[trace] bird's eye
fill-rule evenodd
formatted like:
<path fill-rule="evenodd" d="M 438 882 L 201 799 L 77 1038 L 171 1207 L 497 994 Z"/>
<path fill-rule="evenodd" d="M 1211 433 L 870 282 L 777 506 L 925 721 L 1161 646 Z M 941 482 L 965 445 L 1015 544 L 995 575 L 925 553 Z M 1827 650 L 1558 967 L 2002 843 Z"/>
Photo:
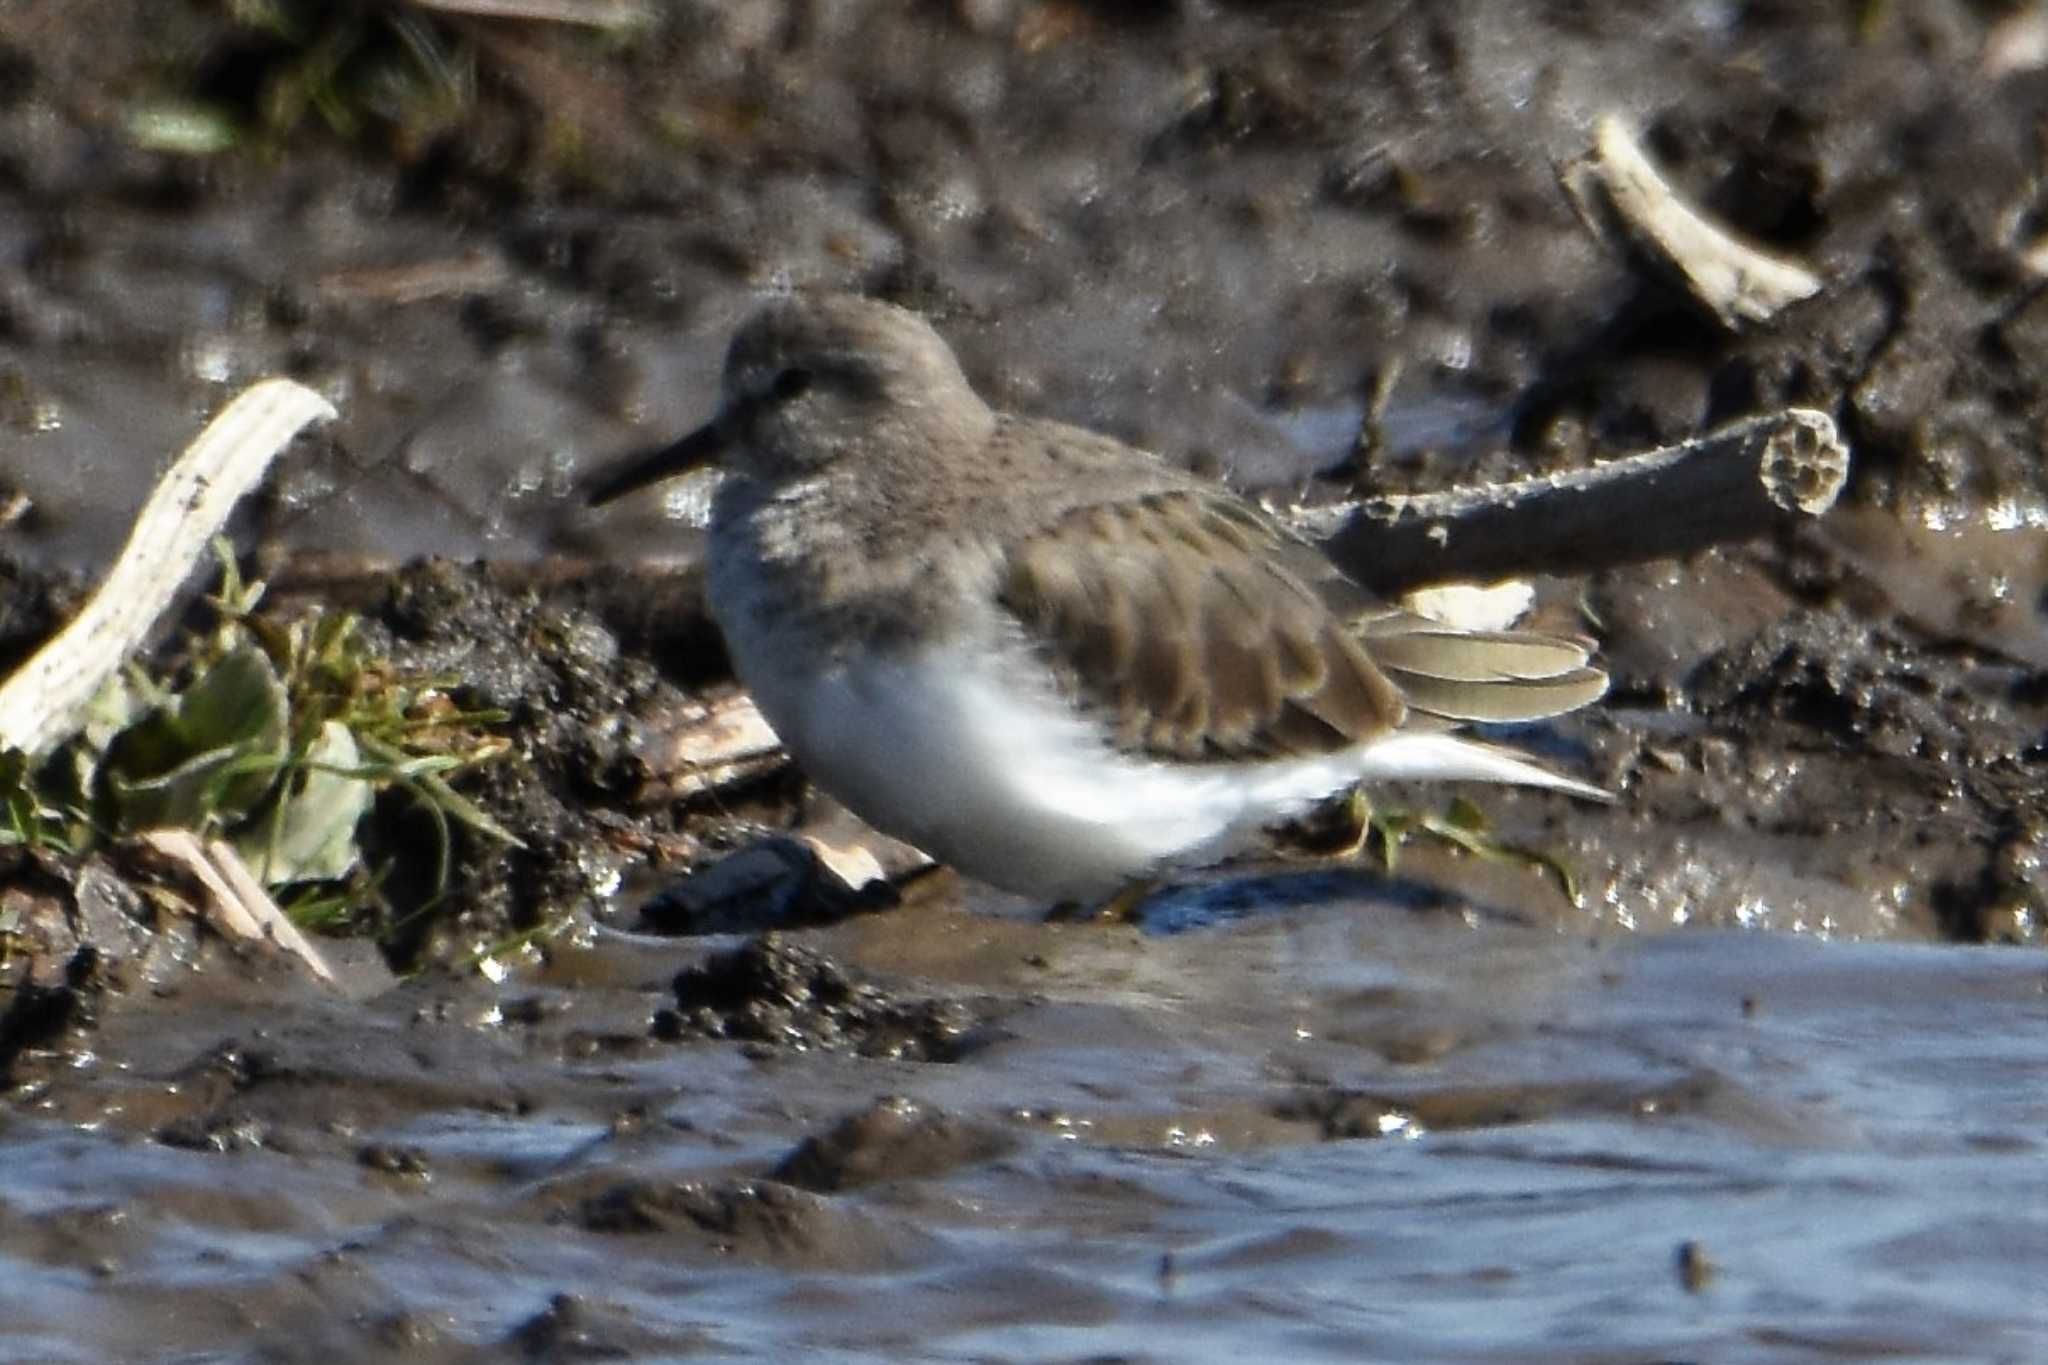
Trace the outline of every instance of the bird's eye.
<path fill-rule="evenodd" d="M 798 367 L 791 367 L 781 371 L 772 382 L 767 395 L 770 402 L 777 403 L 785 402 L 801 395 L 811 387 L 814 377 L 810 370 Z"/>

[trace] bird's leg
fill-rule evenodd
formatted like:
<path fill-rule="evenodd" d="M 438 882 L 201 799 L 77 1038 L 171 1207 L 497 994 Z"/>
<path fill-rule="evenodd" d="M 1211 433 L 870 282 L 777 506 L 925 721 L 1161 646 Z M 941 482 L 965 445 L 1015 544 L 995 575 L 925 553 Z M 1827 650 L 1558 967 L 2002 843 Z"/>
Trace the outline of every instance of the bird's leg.
<path fill-rule="evenodd" d="M 1336 861 L 1352 861 L 1367 853 L 1376 830 L 1381 833 L 1383 844 L 1391 854 L 1391 843 L 1386 842 L 1386 831 L 1377 829 L 1374 803 L 1361 784 L 1354 784 L 1338 804 L 1333 819 L 1338 842 L 1324 855 Z"/>
<path fill-rule="evenodd" d="M 1488 861 L 1520 863 L 1553 877 L 1568 900 L 1579 905 L 1580 892 L 1570 867 L 1553 853 L 1500 839 L 1477 804 L 1464 797 L 1454 798 L 1441 816 L 1407 809 L 1376 807 L 1362 786 L 1354 786 L 1340 802 L 1332 803 L 1339 842 L 1322 855 L 1346 862 L 1370 853 L 1377 835 L 1380 866 L 1389 876 L 1395 872 L 1399 851 L 1411 835 L 1424 834 Z"/>
<path fill-rule="evenodd" d="M 1310 846 L 1316 857 L 1345 863 L 1370 855 L 1377 836 L 1383 870 L 1392 873 L 1399 845 L 1418 823 L 1418 817 L 1404 808 L 1378 808 L 1362 784 L 1355 784 L 1340 798 L 1327 804 L 1316 819 Z"/>
<path fill-rule="evenodd" d="M 1454 798 L 1442 816 L 1421 816 L 1416 821 L 1416 828 L 1486 861 L 1517 863 L 1553 878 L 1565 898 L 1574 906 L 1583 905 L 1583 899 L 1573 870 L 1559 855 L 1545 850 L 1504 840 L 1495 834 L 1484 814 L 1475 803 L 1462 796 Z"/>
<path fill-rule="evenodd" d="M 1094 918 L 1105 922 L 1124 923 L 1134 922 L 1138 917 L 1138 912 L 1145 901 L 1159 885 L 1158 879 L 1142 878 L 1128 883 L 1096 909 Z"/>
<path fill-rule="evenodd" d="M 1058 903 L 1047 914 L 1048 920 L 1065 921 L 1092 921 L 1102 923 L 1126 923 L 1135 921 L 1144 902 L 1159 885 L 1157 878 L 1143 878 L 1128 882 L 1119 890 L 1105 900 L 1092 906 L 1070 901 Z"/>

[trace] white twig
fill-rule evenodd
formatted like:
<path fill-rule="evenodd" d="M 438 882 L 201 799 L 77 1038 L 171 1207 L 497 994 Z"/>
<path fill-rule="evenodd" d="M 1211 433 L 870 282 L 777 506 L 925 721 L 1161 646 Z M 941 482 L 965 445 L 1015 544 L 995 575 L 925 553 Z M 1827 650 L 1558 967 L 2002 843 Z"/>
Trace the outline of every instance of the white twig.
<path fill-rule="evenodd" d="M 212 901 L 213 922 L 224 932 L 241 939 L 269 942 L 304 961 L 317 978 L 332 985 L 336 978 L 318 951 L 285 915 L 230 844 L 217 840 L 204 840 L 191 830 L 163 828 L 142 832 L 140 840 L 160 855 L 182 867 L 205 888 Z"/>
<path fill-rule="evenodd" d="M 476 16 L 558 23 L 612 29 L 637 27 L 652 21 L 653 13 L 648 6 L 633 0 L 410 0 L 414 7 Z"/>
<path fill-rule="evenodd" d="M 1630 244 L 1683 284 L 1689 293 L 1730 329 L 1768 320 L 1785 306 L 1819 293 L 1823 281 L 1806 267 L 1747 244 L 1688 205 L 1655 169 L 1622 119 L 1610 113 L 1599 120 L 1592 157 L 1565 169 L 1562 180 L 1590 227 L 1604 236 L 1605 219 L 1586 181 L 1600 192 Z"/>
<path fill-rule="evenodd" d="M 241 392 L 197 437 L 159 481 L 137 518 L 124 549 L 97 591 L 70 623 L 0 685 L 0 752 L 16 749 L 32 756 L 49 750 L 72 733 L 81 710 L 145 638 L 242 495 L 261 480 L 275 455 L 310 421 L 334 417 L 334 409 L 322 396 L 290 380 L 269 378 Z"/>

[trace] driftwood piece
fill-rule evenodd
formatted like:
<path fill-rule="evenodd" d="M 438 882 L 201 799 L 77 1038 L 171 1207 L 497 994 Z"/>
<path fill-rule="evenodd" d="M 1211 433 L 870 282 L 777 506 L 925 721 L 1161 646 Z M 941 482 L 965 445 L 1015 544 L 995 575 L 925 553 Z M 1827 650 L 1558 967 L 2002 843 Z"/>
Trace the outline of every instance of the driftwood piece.
<path fill-rule="evenodd" d="M 1425 584 L 1536 572 L 1580 573 L 1619 564 L 1683 556 L 1719 543 L 1744 540 L 1812 519 L 1832 505 L 1847 478 L 1848 452 L 1827 415 L 1810 409 L 1791 409 L 1743 421 L 1691 441 L 1567 474 L 1433 494 L 1382 497 L 1335 509 L 1320 509 L 1296 519 L 1297 528 L 1317 538 L 1342 570 L 1370 588 L 1392 594 Z"/>
<path fill-rule="evenodd" d="M 1561 170 L 1563 185 L 1594 235 L 1620 244 L 1662 274 L 1678 282 L 1690 296 L 1730 330 L 1766 321 L 1786 306 L 1820 292 L 1822 279 L 1798 262 L 1766 252 L 1694 209 L 1662 178 L 1622 119 L 1611 113 L 1600 118 L 1590 156 Z"/>
<path fill-rule="evenodd" d="M 754 779 L 785 761 L 779 740 L 748 694 L 732 690 L 689 704 L 663 716 L 633 746 L 650 771 L 650 782 L 636 795 L 640 801 L 687 799 Z"/>
<path fill-rule="evenodd" d="M 290 380 L 275 377 L 250 386 L 223 409 L 167 470 L 149 496 L 115 565 L 77 616 L 0 685 L 0 752 L 17 749 L 34 757 L 73 734 L 79 713 L 141 643 L 182 585 L 240 497 L 261 480 L 274 457 L 306 423 L 336 415 L 326 398 Z"/>

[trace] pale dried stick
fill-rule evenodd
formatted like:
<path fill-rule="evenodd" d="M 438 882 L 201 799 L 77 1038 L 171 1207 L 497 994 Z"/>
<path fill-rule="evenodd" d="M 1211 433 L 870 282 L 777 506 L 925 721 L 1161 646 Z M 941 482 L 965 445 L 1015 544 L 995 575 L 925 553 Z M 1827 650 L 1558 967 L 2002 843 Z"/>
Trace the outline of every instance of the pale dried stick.
<path fill-rule="evenodd" d="M 1595 235 L 1608 236 L 1607 227 L 1618 226 L 1628 242 L 1657 267 L 1682 283 L 1689 293 L 1730 329 L 1767 320 L 1787 305 L 1820 292 L 1822 279 L 1799 263 L 1763 252 L 1696 211 L 1659 175 L 1622 119 L 1610 113 L 1599 120 L 1592 156 L 1564 169 L 1560 178 Z M 1601 200 L 1612 210 L 1611 216 L 1600 212 Z"/>
<path fill-rule="evenodd" d="M 334 417 L 334 408 L 317 393 L 288 379 L 267 379 L 243 391 L 202 431 L 158 482 L 136 520 L 119 558 L 81 612 L 0 686 L 0 753 L 15 749 L 33 757 L 53 747 L 74 732 L 80 712 L 145 639 L 241 496 L 261 480 L 275 456 L 309 421 Z"/>
<path fill-rule="evenodd" d="M 409 0 L 417 8 L 484 17 L 555 23 L 612 29 L 637 27 L 652 22 L 653 12 L 648 5 L 632 0 Z"/>
<path fill-rule="evenodd" d="M 212 923 L 230 935 L 240 939 L 269 942 L 304 961 L 317 978 L 332 985 L 335 981 L 334 973 L 310 941 L 285 915 L 232 846 L 221 840 L 207 840 L 187 829 L 159 828 L 143 832 L 139 837 L 144 844 L 181 867 L 204 887 L 211 899 Z"/>

